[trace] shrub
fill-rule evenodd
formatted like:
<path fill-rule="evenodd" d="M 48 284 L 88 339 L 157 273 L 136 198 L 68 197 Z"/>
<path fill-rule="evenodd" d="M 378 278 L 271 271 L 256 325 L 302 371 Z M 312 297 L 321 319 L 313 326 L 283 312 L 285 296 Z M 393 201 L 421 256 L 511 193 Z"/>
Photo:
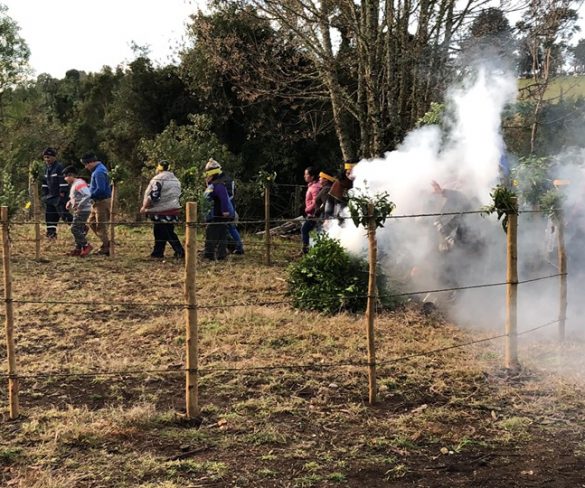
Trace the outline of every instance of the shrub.
<path fill-rule="evenodd" d="M 318 234 L 315 244 L 305 256 L 299 261 L 290 265 L 288 269 L 288 295 L 292 297 L 294 307 L 302 309 L 313 310 L 331 314 L 343 311 L 357 312 L 365 310 L 367 304 L 368 282 L 368 265 L 367 261 L 351 255 L 340 245 L 339 241 L 330 238 L 324 234 Z M 378 281 L 378 287 L 381 305 L 388 308 L 392 308 L 399 302 L 395 299 L 390 298 L 384 277 L 379 274 Z"/>

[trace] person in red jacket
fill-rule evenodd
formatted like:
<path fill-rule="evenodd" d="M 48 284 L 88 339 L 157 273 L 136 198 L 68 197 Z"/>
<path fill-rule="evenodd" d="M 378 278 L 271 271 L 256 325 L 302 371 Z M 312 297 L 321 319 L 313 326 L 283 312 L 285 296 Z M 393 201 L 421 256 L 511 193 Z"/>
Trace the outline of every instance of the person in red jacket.
<path fill-rule="evenodd" d="M 313 167 L 306 167 L 304 174 L 304 179 L 307 184 L 307 190 L 305 198 L 305 207 L 304 212 L 306 219 L 301 227 L 302 245 L 302 253 L 304 254 L 308 253 L 310 240 L 309 233 L 316 227 L 317 221 L 311 218 L 315 216 L 317 201 L 317 197 L 321 188 L 319 181 L 319 172 Z"/>

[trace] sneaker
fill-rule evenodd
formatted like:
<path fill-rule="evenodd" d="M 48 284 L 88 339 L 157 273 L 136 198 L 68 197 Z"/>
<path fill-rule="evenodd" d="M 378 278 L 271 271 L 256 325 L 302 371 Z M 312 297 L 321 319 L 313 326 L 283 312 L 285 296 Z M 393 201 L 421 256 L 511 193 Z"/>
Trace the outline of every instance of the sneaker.
<path fill-rule="evenodd" d="M 99 255 L 108 256 L 110 255 L 110 253 L 109 249 L 100 248 L 95 254 Z"/>
<path fill-rule="evenodd" d="M 77 248 L 65 254 L 68 256 L 79 256 L 82 250 L 78 248 Z"/>
<path fill-rule="evenodd" d="M 234 250 L 232 254 L 237 255 L 244 255 L 244 250 L 242 249 L 237 249 L 235 250 Z"/>
<path fill-rule="evenodd" d="M 88 256 L 93 248 L 90 244 L 88 244 L 82 248 L 79 254 L 80 257 L 84 257 Z"/>

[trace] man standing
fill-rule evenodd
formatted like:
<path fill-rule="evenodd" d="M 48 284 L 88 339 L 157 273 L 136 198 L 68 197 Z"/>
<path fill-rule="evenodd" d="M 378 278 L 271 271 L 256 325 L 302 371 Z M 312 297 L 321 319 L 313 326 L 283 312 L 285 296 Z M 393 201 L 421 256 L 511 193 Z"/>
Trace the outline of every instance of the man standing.
<path fill-rule="evenodd" d="M 96 254 L 109 256 L 110 250 L 110 243 L 107 225 L 110 219 L 111 188 L 109 174 L 104 164 L 92 153 L 87 153 L 81 158 L 81 162 L 87 170 L 91 172 L 90 189 L 91 198 L 93 203 L 88 221 L 89 226 L 97 236 L 101 239 L 102 243 L 101 247 Z"/>
<path fill-rule="evenodd" d="M 42 200 L 45 205 L 46 235 L 48 239 L 53 240 L 57 238 L 57 225 L 60 219 L 66 222 L 71 222 L 72 217 L 66 209 L 65 205 L 68 199 L 69 187 L 65 181 L 63 175 L 63 168 L 56 160 L 57 151 L 53 148 L 49 147 L 43 151 L 42 155 L 46 166 L 41 190 Z"/>

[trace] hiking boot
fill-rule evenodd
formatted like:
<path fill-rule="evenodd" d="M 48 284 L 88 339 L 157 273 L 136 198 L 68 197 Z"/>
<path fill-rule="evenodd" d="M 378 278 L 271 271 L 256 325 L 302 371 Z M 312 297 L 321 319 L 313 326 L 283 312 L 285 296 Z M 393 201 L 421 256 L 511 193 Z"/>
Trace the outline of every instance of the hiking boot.
<path fill-rule="evenodd" d="M 79 255 L 80 257 L 84 257 L 88 256 L 93 248 L 90 244 L 87 244 L 81 249 Z"/>
<path fill-rule="evenodd" d="M 80 256 L 82 249 L 77 248 L 65 254 L 68 256 Z"/>

